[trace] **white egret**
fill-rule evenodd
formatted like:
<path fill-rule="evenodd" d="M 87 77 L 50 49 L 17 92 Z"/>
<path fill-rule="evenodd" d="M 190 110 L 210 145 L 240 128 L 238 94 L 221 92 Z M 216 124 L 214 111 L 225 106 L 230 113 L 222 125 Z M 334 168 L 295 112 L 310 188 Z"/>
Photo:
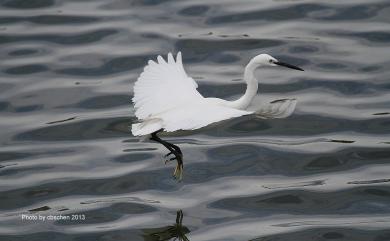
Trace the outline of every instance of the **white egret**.
<path fill-rule="evenodd" d="M 166 147 L 170 152 L 164 156 L 167 158 L 171 155 L 175 155 L 169 161 L 176 160 L 177 164 L 173 174 L 176 179 L 181 179 L 183 170 L 183 156 L 179 147 L 161 139 L 157 135 L 160 131 L 171 132 L 179 130 L 192 130 L 204 127 L 212 123 L 236 117 L 252 114 L 255 112 L 246 110 L 249 105 L 257 93 L 258 87 L 258 82 L 254 75 L 256 68 L 264 66 L 282 66 L 297 70 L 304 71 L 301 68 L 282 62 L 267 54 L 260 54 L 251 59 L 244 71 L 244 79 L 247 84 L 245 94 L 240 98 L 234 101 L 229 101 L 217 98 L 204 98 L 197 90 L 198 85 L 192 78 L 187 75 L 183 67 L 181 52 L 177 53 L 176 62 L 170 52 L 166 61 L 160 56 L 157 57 L 157 63 L 151 60 L 148 63 L 134 85 L 134 95 L 133 100 L 136 116 L 140 122 L 132 125 L 132 134 L 135 136 L 145 136 L 151 140 L 157 141 Z"/>

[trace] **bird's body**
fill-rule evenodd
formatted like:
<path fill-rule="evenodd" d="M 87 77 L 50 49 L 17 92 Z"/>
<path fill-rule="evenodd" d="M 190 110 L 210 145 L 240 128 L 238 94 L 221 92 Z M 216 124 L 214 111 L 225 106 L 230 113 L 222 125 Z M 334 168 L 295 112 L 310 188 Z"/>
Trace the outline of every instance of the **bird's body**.
<path fill-rule="evenodd" d="M 134 96 L 133 100 L 136 110 L 135 114 L 142 122 L 137 124 L 133 124 L 132 129 L 133 135 L 140 136 L 149 134 L 161 129 L 170 132 L 178 130 L 191 130 L 203 127 L 211 123 L 252 113 L 239 108 L 234 108 L 231 102 L 216 98 L 205 98 L 195 89 L 198 87 L 195 81 L 186 74 L 183 67 L 180 54 L 179 52 L 175 61 L 170 53 L 168 56 L 168 63 L 159 56 L 158 63 L 151 61 L 147 65 L 135 84 L 134 89 Z"/>
<path fill-rule="evenodd" d="M 253 58 L 246 67 L 244 73 L 244 79 L 248 85 L 244 95 L 236 101 L 229 101 L 217 98 L 204 98 L 197 90 L 198 85 L 192 78 L 187 75 L 183 67 L 180 51 L 175 60 L 170 52 L 166 61 L 160 56 L 157 57 L 158 63 L 150 60 L 142 73 L 134 85 L 134 96 L 133 100 L 135 109 L 135 115 L 141 122 L 132 125 L 132 132 L 134 136 L 142 136 L 151 135 L 151 139 L 159 142 L 171 151 L 166 156 L 173 154 L 176 156 L 171 160 L 177 159 L 178 165 L 175 170 L 175 176 L 181 179 L 182 165 L 182 154 L 179 147 L 160 139 L 156 134 L 161 131 L 172 132 L 179 130 L 192 130 L 201 128 L 213 123 L 232 118 L 251 114 L 254 112 L 246 110 L 249 105 L 257 93 L 258 83 L 253 72 L 259 67 L 268 65 L 273 66 L 279 65 L 295 69 L 303 70 L 297 67 L 277 61 L 276 59 L 266 54 L 262 54 Z"/>

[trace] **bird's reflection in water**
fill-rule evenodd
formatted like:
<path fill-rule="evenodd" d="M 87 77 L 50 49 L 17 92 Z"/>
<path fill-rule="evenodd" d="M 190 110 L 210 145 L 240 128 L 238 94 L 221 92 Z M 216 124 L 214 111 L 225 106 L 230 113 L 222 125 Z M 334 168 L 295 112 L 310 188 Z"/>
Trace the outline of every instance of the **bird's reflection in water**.
<path fill-rule="evenodd" d="M 185 241 L 189 241 L 189 240 L 186 236 L 190 231 L 188 228 L 182 225 L 183 215 L 182 209 L 177 211 L 176 220 L 176 224 L 163 227 L 159 228 L 145 229 L 143 229 L 144 234 L 143 236 L 145 241 L 165 241 L 172 240 Z"/>

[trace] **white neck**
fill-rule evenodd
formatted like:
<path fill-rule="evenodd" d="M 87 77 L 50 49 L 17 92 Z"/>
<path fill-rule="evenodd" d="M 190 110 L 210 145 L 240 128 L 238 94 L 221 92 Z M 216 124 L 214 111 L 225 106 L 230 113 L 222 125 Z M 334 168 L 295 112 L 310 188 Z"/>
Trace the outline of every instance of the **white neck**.
<path fill-rule="evenodd" d="M 245 68 L 244 77 L 245 82 L 247 83 L 247 87 L 245 93 L 242 97 L 235 101 L 231 101 L 228 105 L 233 108 L 242 109 L 246 109 L 249 105 L 257 93 L 258 87 L 258 83 L 256 79 L 255 80 L 254 72 L 255 70 L 259 65 L 255 63 L 253 59 L 252 59 Z"/>

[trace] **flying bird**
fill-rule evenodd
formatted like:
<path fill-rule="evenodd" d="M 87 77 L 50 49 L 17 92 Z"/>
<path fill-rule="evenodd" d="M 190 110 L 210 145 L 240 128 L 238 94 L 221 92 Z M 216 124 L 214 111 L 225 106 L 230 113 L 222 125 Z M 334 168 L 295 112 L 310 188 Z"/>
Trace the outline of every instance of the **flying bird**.
<path fill-rule="evenodd" d="M 139 123 L 132 124 L 132 134 L 161 143 L 170 152 L 164 156 L 169 159 L 165 162 L 176 160 L 177 164 L 174 170 L 173 176 L 179 180 L 182 178 L 183 168 L 183 154 L 181 150 L 178 146 L 163 140 L 157 134 L 161 132 L 172 132 L 180 130 L 195 130 L 216 122 L 246 115 L 254 114 L 255 112 L 247 110 L 247 108 L 257 93 L 258 87 L 258 82 L 254 74 L 257 68 L 265 66 L 281 66 L 302 71 L 304 70 L 293 65 L 282 62 L 267 54 L 260 54 L 251 59 L 245 68 L 244 75 L 244 79 L 247 85 L 246 91 L 242 97 L 233 101 L 224 100 L 219 98 L 204 98 L 197 90 L 198 86 L 194 79 L 188 76 L 183 68 L 181 51 L 177 53 L 176 61 L 171 53 L 169 53 L 166 61 L 159 55 L 156 62 L 150 59 L 134 85 L 134 96 L 132 100 L 134 104 L 135 114 L 139 121 Z"/>

